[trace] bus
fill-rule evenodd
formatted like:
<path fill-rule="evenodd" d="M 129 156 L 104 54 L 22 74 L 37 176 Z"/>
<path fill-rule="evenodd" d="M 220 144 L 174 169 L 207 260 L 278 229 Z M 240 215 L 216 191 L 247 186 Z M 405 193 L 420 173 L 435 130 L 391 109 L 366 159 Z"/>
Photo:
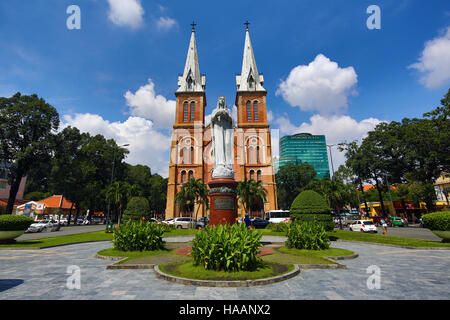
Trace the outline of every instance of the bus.
<path fill-rule="evenodd" d="M 270 210 L 272 211 L 265 212 L 264 216 L 266 220 L 270 221 L 268 222 L 271 223 L 280 223 L 289 222 L 290 220 L 290 212 L 287 210 Z"/>

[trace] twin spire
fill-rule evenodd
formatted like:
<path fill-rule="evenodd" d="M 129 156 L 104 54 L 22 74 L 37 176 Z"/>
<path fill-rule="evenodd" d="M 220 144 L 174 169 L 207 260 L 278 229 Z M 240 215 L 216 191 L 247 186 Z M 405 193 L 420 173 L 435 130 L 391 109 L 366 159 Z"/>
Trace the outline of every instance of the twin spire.
<path fill-rule="evenodd" d="M 178 88 L 177 92 L 205 92 L 206 77 L 200 74 L 195 36 L 195 23 L 193 23 L 192 32 L 187 57 L 183 75 L 178 78 Z M 248 22 L 246 22 L 246 33 L 244 50 L 242 68 L 241 74 L 236 76 L 236 83 L 237 91 L 265 91 L 263 86 L 264 78 L 258 72 L 248 29 Z"/>

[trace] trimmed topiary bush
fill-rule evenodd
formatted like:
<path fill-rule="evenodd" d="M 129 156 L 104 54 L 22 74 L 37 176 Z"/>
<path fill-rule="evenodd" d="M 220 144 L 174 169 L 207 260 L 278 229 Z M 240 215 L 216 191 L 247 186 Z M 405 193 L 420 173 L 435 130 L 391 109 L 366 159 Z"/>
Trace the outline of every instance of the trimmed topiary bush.
<path fill-rule="evenodd" d="M 442 211 L 424 215 L 422 218 L 423 224 L 424 222 L 424 227 L 430 229 L 430 230 L 443 231 L 450 231 L 450 211 Z"/>
<path fill-rule="evenodd" d="M 134 221 L 128 221 L 120 225 L 115 227 L 114 231 L 113 240 L 114 248 L 123 251 L 151 251 L 163 249 L 164 241 L 162 240 L 164 233 L 164 226 L 156 223 L 152 223 L 142 220 L 138 222 Z"/>
<path fill-rule="evenodd" d="M 450 242 L 450 211 L 442 211 L 424 215 L 422 218 L 423 224 L 424 222 L 424 227 L 429 229 L 435 234 L 439 237 L 443 239 L 442 242 Z"/>
<path fill-rule="evenodd" d="M 332 231 L 334 228 L 334 224 L 333 220 L 331 216 L 331 210 L 328 205 L 325 199 L 321 195 L 316 192 L 312 190 L 306 190 L 301 193 L 296 197 L 291 206 L 290 211 L 290 216 L 293 221 L 304 222 L 308 221 L 312 222 L 314 221 L 322 225 L 326 231 Z"/>
<path fill-rule="evenodd" d="M 291 224 L 287 232 L 287 237 L 286 246 L 290 248 L 312 250 L 323 250 L 329 248 L 329 238 L 323 226 L 316 222 L 306 221 L 304 222 L 295 222 Z"/>
<path fill-rule="evenodd" d="M 141 218 L 148 218 L 150 214 L 150 208 L 148 200 L 144 197 L 134 197 L 129 200 L 126 210 L 124 212 L 122 219 L 123 221 L 127 221 L 131 219 L 133 221 L 139 221 L 143 219 Z"/>
<path fill-rule="evenodd" d="M 193 244 L 192 251 L 192 256 L 194 260 L 194 265 L 199 265 L 209 270 L 224 271 L 253 271 L 263 265 L 262 259 L 257 256 L 259 249 L 262 245 L 260 242 L 262 236 L 254 230 L 247 229 L 244 223 L 240 224 L 228 225 L 219 225 L 203 229 L 196 234 Z"/>
<path fill-rule="evenodd" d="M 26 216 L 18 215 L 0 215 L 0 231 L 18 231 L 27 230 L 29 227 L 34 221 L 32 218 Z"/>

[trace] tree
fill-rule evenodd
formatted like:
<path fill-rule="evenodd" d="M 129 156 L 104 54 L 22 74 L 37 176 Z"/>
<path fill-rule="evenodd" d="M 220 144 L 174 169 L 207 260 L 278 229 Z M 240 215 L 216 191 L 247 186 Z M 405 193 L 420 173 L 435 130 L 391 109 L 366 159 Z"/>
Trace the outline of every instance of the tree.
<path fill-rule="evenodd" d="M 6 211 L 7 214 L 12 214 L 14 204 L 21 180 L 28 173 L 32 167 L 41 162 L 49 161 L 53 145 L 53 133 L 59 126 L 59 116 L 55 108 L 36 95 L 27 96 L 17 93 L 10 98 L 0 98 L 0 162 L 5 163 L 8 169 L 8 181 L 11 186 Z"/>
<path fill-rule="evenodd" d="M 128 202 L 128 200 L 132 195 L 131 190 L 131 185 L 127 182 L 116 181 L 111 185 L 107 188 L 106 199 L 112 201 L 115 205 L 117 209 L 117 218 L 119 225 L 120 223 L 122 214 L 125 207 Z"/>
<path fill-rule="evenodd" d="M 189 213 L 190 217 L 193 218 L 193 215 L 195 204 L 197 204 L 197 210 L 195 214 L 195 219 L 197 219 L 198 213 L 200 206 L 205 205 L 207 211 L 209 208 L 209 201 L 208 197 L 209 191 L 207 185 L 203 183 L 201 179 L 197 179 L 191 177 L 187 182 L 183 184 L 179 192 L 175 195 L 175 200 L 180 206 L 182 208 Z"/>
<path fill-rule="evenodd" d="M 239 201 L 242 205 L 246 214 L 250 214 L 252 207 L 259 202 L 267 202 L 267 191 L 263 186 L 261 181 L 249 180 L 245 177 L 244 181 L 239 181 L 236 189 Z"/>
<path fill-rule="evenodd" d="M 290 208 L 292 202 L 295 198 L 303 189 L 307 185 L 315 178 L 317 174 L 313 166 L 312 166 L 306 162 L 300 165 L 290 164 L 285 165 L 281 167 L 276 174 L 275 179 L 276 177 L 277 190 L 278 204 L 280 208 L 285 209 Z"/>
<path fill-rule="evenodd" d="M 149 219 L 150 213 L 150 207 L 147 198 L 143 197 L 132 197 L 128 203 L 123 215 L 123 219 L 127 220 L 130 219 L 133 221 L 139 221 L 143 219 L 141 218 Z"/>

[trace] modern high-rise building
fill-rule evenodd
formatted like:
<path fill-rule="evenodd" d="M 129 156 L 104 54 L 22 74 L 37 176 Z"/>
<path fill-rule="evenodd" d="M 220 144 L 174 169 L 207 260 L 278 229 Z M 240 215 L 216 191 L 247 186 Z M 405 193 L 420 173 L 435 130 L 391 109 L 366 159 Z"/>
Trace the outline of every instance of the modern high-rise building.
<path fill-rule="evenodd" d="M 278 167 L 288 164 L 294 164 L 299 165 L 306 162 L 313 166 L 317 173 L 317 177 L 322 178 L 326 177 L 330 178 L 330 173 L 325 135 L 314 135 L 307 133 L 301 133 L 290 136 L 285 136 L 280 139 L 280 157 L 278 161 Z"/>

